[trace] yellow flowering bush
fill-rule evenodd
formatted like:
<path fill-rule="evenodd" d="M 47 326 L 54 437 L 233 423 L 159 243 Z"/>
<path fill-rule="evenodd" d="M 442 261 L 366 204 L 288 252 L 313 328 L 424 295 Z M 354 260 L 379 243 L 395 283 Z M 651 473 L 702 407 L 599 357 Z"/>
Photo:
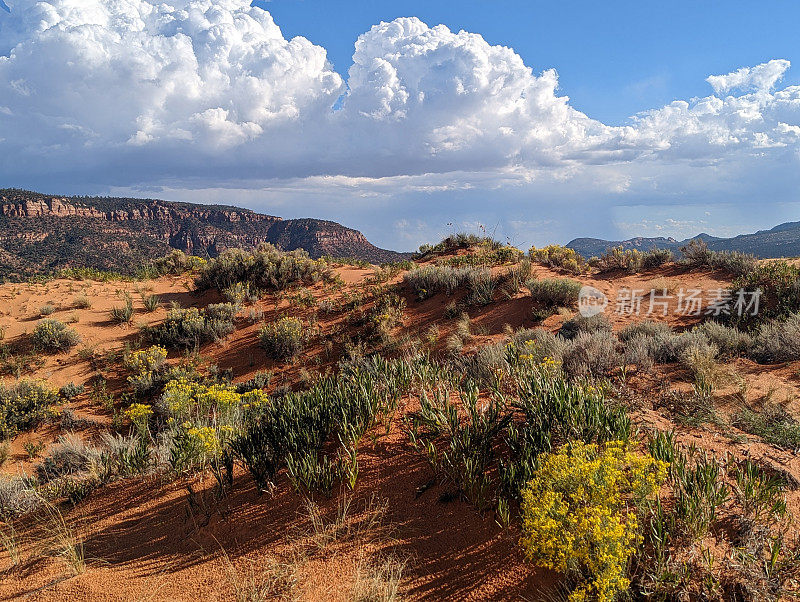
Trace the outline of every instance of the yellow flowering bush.
<path fill-rule="evenodd" d="M 522 493 L 522 546 L 528 559 L 541 566 L 577 576 L 582 580 L 570 596 L 570 600 L 595 599 L 602 602 L 611 601 L 630 584 L 625 571 L 629 560 L 642 540 L 636 509 L 648 498 L 655 495 L 666 478 L 667 464 L 631 450 L 630 445 L 619 440 L 601 446 L 576 442 L 566 445 L 556 452 L 542 455 L 538 467 Z"/>
<path fill-rule="evenodd" d="M 532 246 L 529 251 L 529 256 L 531 260 L 537 263 L 548 266 L 561 268 L 567 271 L 577 274 L 583 270 L 584 262 L 583 258 L 573 249 L 559 245 L 549 245 L 540 249 Z"/>
<path fill-rule="evenodd" d="M 23 380 L 9 385 L 0 384 L 0 441 L 14 436 L 19 432 L 35 427 L 44 419 L 52 414 L 51 406 L 59 402 L 58 392 L 42 382 Z"/>
<path fill-rule="evenodd" d="M 146 429 L 147 422 L 153 413 L 152 407 L 149 405 L 138 403 L 133 403 L 125 412 L 126 415 L 137 428 L 140 432 Z"/>
<path fill-rule="evenodd" d="M 163 346 L 154 345 L 145 350 L 141 350 L 128 354 L 125 358 L 125 367 L 136 374 L 147 374 L 162 371 L 167 357 L 167 351 Z"/>
<path fill-rule="evenodd" d="M 305 339 L 302 322 L 298 319 L 293 317 L 284 317 L 274 323 L 264 325 L 259 333 L 260 343 L 270 357 L 277 360 L 287 360 L 298 354 L 302 349 Z"/>

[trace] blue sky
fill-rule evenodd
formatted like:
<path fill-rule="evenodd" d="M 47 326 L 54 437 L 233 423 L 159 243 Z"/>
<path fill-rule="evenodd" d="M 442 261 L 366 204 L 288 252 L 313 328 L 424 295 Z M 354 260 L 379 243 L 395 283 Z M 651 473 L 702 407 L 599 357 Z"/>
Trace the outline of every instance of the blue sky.
<path fill-rule="evenodd" d="M 748 65 L 756 65 L 774 58 L 797 58 L 800 53 L 800 37 L 796 31 L 800 18 L 800 3 L 788 0 L 759 2 L 702 0 L 689 2 L 595 1 L 428 1 L 349 0 L 343 3 L 320 0 L 256 0 L 254 4 L 268 9 L 288 37 L 301 35 L 326 48 L 336 70 L 344 76 L 352 61 L 354 39 L 376 23 L 414 15 L 431 25 L 442 23 L 454 31 L 463 30 L 480 33 L 489 43 L 512 47 L 534 70 L 557 68 L 561 87 L 576 108 L 607 124 L 620 125 L 637 112 L 664 105 L 673 100 L 708 95 L 709 87 L 704 78 L 713 73 L 726 73 Z M 784 81 L 790 84 L 800 83 L 800 68 L 796 74 L 789 73 Z"/>
<path fill-rule="evenodd" d="M 616 239 L 638 235 L 687 237 L 703 231 L 723 237 L 800 219 L 800 42 L 796 33 L 800 4 L 793 2 L 444 2 L 261 0 L 128 0 L 5 0 L 0 16 L 0 180 L 6 185 L 64 194 L 114 194 L 240 205 L 280 216 L 333 219 L 362 230 L 373 242 L 389 248 L 410 249 L 455 230 L 485 228 L 523 247 L 592 236 Z"/>

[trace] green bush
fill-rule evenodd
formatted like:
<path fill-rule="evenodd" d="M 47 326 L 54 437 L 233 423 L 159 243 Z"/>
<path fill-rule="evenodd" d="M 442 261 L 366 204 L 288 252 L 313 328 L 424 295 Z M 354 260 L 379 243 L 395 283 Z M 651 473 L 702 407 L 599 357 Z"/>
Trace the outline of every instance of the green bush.
<path fill-rule="evenodd" d="M 792 361 L 800 359 L 800 314 L 795 313 L 782 320 L 776 319 L 762 325 L 756 335 L 752 347 L 751 355 L 758 361 L 763 363 Z"/>
<path fill-rule="evenodd" d="M 80 335 L 73 329 L 69 328 L 61 322 L 55 319 L 44 319 L 37 324 L 32 334 L 32 342 L 37 349 L 53 352 L 67 351 L 76 345 L 81 341 Z"/>
<path fill-rule="evenodd" d="M 735 276 L 745 276 L 757 268 L 758 262 L 755 256 L 735 251 L 725 251 L 719 252 L 710 250 L 706 242 L 701 239 L 694 239 L 681 249 L 683 256 L 681 263 L 693 268 L 706 268 L 725 271 Z"/>
<path fill-rule="evenodd" d="M 170 254 L 154 260 L 144 267 L 140 275 L 146 278 L 150 278 L 167 275 L 180 275 L 190 272 L 202 269 L 207 263 L 205 259 L 195 256 L 186 255 L 183 251 L 177 250 L 173 250 Z"/>
<path fill-rule="evenodd" d="M 284 317 L 276 322 L 264 325 L 261 329 L 259 335 L 260 344 L 265 350 L 268 356 L 279 361 L 283 361 L 293 358 L 302 350 L 305 339 L 305 335 L 302 323 L 298 318 Z"/>
<path fill-rule="evenodd" d="M 215 259 L 209 261 L 202 270 L 196 281 L 198 288 L 202 290 L 213 288 L 223 291 L 239 283 L 249 285 L 253 290 L 280 291 L 295 286 L 312 284 L 328 276 L 330 272 L 327 263 L 321 260 L 312 260 L 304 250 L 298 250 L 287 252 L 280 251 L 270 244 L 264 243 L 252 252 L 236 249 L 226 250 Z"/>
<path fill-rule="evenodd" d="M 209 304 L 205 309 L 175 307 L 169 310 L 163 323 L 150 327 L 144 327 L 142 330 L 152 343 L 162 345 L 169 348 L 196 348 L 205 343 L 219 340 L 229 335 L 235 330 L 234 321 L 238 308 L 230 303 Z"/>
<path fill-rule="evenodd" d="M 622 365 L 622 357 L 617 350 L 618 341 L 610 331 L 599 330 L 594 332 L 580 332 L 563 353 L 562 366 L 565 373 L 573 377 L 590 375 L 603 376 Z"/>
<path fill-rule="evenodd" d="M 447 237 L 435 245 L 423 245 L 419 247 L 419 256 L 423 256 L 433 254 L 444 253 L 460 249 L 479 247 L 490 250 L 498 249 L 502 247 L 502 243 L 489 237 L 470 233 L 460 232 Z"/>
<path fill-rule="evenodd" d="M 644 252 L 641 259 L 641 267 L 644 269 L 653 269 L 674 261 L 675 257 L 673 251 L 666 249 L 660 249 L 654 248 Z"/>
<path fill-rule="evenodd" d="M 85 386 L 81 384 L 76 384 L 71 382 L 59 388 L 59 395 L 60 397 L 69 401 L 78 395 L 82 394 L 85 390 Z"/>
<path fill-rule="evenodd" d="M 466 303 L 485 305 L 492 302 L 497 282 L 488 269 L 474 266 L 460 267 L 453 267 L 446 265 L 431 265 L 414 270 L 404 275 L 404 281 L 414 292 L 421 301 L 441 292 L 451 295 L 458 289 L 462 287 L 466 288 L 468 292 Z"/>
<path fill-rule="evenodd" d="M 526 283 L 526 287 L 530 292 L 532 300 L 536 303 L 549 307 L 571 307 L 577 304 L 578 296 L 582 286 L 580 282 L 565 278 L 548 278 L 539 280 L 535 279 L 530 280 Z"/>
<path fill-rule="evenodd" d="M 12 385 L 0 385 L 0 441 L 14 436 L 18 433 L 35 427 L 51 414 L 51 406 L 59 402 L 58 393 L 42 383 L 31 381 L 20 381 Z"/>
<path fill-rule="evenodd" d="M 740 289 L 750 292 L 760 289 L 762 293 L 759 308 L 759 312 L 757 316 L 745 315 L 740 317 L 733 312 L 729 318 L 731 322 L 748 324 L 761 322 L 774 318 L 784 318 L 795 312 L 800 311 L 800 268 L 785 261 L 770 261 L 759 265 L 754 269 L 746 274 L 739 277 L 732 283 L 731 292 L 735 299 Z"/>

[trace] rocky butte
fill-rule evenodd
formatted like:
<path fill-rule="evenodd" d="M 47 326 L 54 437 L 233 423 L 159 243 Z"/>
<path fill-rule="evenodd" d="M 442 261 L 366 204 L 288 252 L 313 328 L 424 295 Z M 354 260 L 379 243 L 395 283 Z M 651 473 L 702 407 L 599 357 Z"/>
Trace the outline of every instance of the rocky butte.
<path fill-rule="evenodd" d="M 131 273 L 146 261 L 162 256 L 175 249 L 203 257 L 214 257 L 227 248 L 250 247 L 267 241 L 285 250 L 304 249 L 312 256 L 353 257 L 376 263 L 400 260 L 410 255 L 378 248 L 371 244 L 362 233 L 332 221 L 313 219 L 284 219 L 232 206 L 192 204 L 151 199 L 96 197 L 60 197 L 13 189 L 0 189 L 0 276 L 7 278 L 23 278 L 73 266 L 89 267 Z"/>

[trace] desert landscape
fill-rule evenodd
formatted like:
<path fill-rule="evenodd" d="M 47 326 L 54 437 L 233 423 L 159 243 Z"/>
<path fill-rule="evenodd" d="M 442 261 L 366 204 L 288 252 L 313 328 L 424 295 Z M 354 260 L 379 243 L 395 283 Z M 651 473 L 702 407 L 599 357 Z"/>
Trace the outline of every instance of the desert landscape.
<path fill-rule="evenodd" d="M 783 602 L 800 598 L 800 80 L 791 62 L 799 50 L 800 2 L 470 1 L 298 0 L 0 0 L 0 601 L 83 602 L 462 602 Z"/>
<path fill-rule="evenodd" d="M 230 250 L 208 261 L 175 252 L 151 264 L 145 279 L 74 269 L 57 277 L 1 285 L 3 460 L 0 484 L 2 599 L 73 600 L 229 600 L 618 599 L 786 599 L 796 595 L 798 484 L 800 354 L 796 316 L 798 268 L 791 262 L 709 250 L 698 242 L 683 253 L 614 249 L 587 262 L 565 246 L 520 251 L 479 235 L 454 235 L 400 263 L 379 266 L 356 260 L 312 259 L 301 251 L 282 252 L 267 244 L 251 251 Z M 680 290 L 724 291 L 757 286 L 765 290 L 758 316 L 679 312 Z M 578 301 L 581 286 L 599 290 L 610 300 L 605 312 L 586 317 Z M 566 515 L 539 505 L 549 490 L 574 507 Z M 547 478 L 549 461 L 581 471 L 580 487 L 560 473 Z M 650 309 L 651 290 L 668 301 Z M 620 306 L 630 290 L 641 304 Z"/>

